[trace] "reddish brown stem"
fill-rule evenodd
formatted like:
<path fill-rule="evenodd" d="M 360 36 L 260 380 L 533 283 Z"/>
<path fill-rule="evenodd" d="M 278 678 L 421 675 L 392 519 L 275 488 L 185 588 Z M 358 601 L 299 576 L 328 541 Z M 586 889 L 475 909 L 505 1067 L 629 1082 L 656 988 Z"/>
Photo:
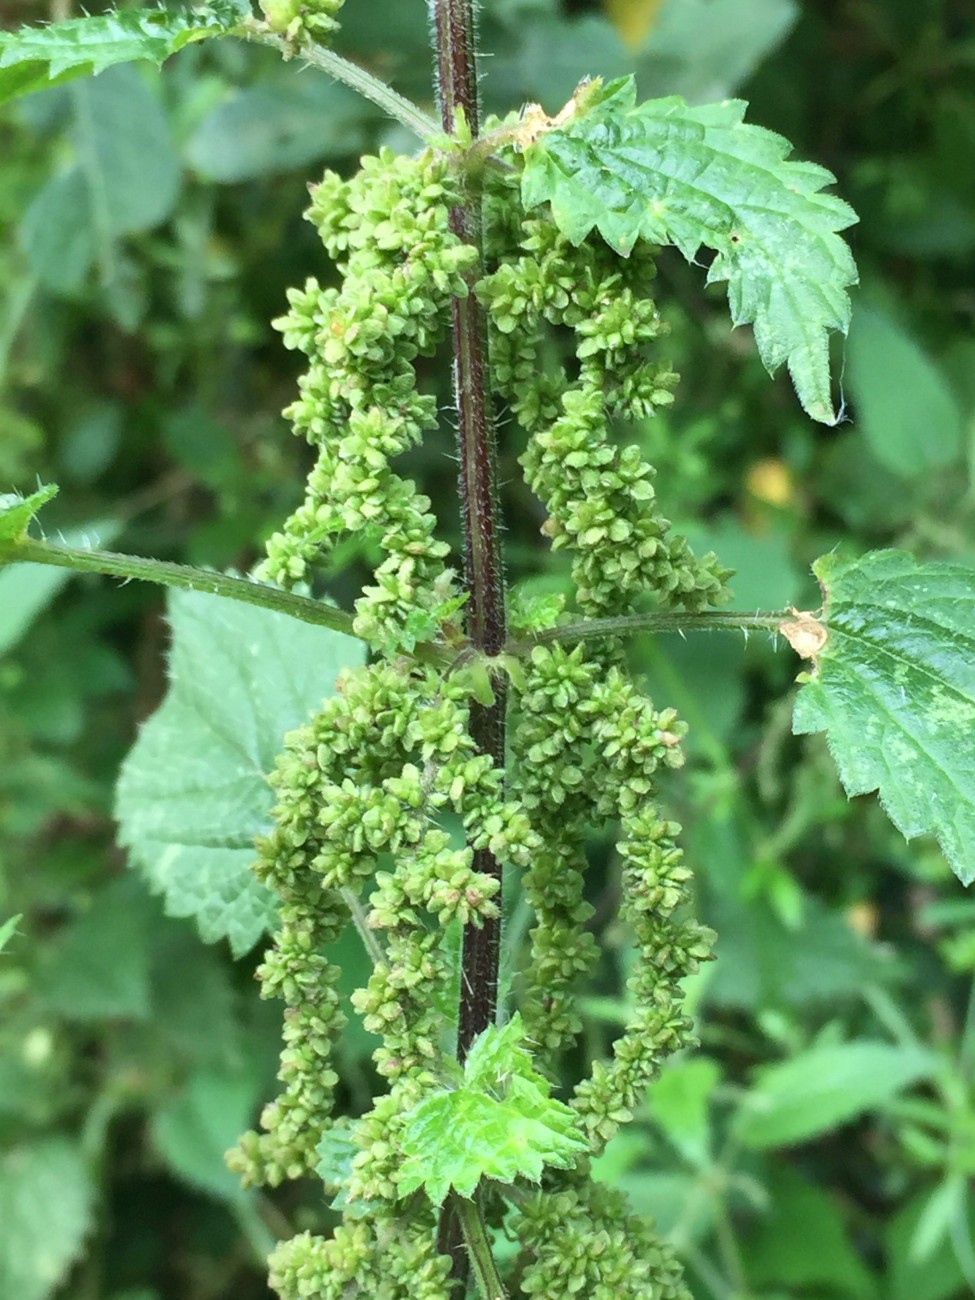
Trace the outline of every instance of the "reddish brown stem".
<path fill-rule="evenodd" d="M 499 654 L 505 642 L 504 585 L 497 503 L 495 434 L 487 372 L 486 321 L 472 289 L 480 270 L 474 266 L 468 274 L 468 295 L 452 299 L 455 402 L 457 411 L 460 482 L 465 541 L 468 631 L 472 645 L 489 656 Z M 456 111 L 461 108 L 474 137 L 479 125 L 472 0 L 435 0 L 434 8 L 442 122 L 446 131 L 454 131 Z M 462 1061 L 474 1038 L 492 1022 L 496 1011 L 499 924 L 488 922 L 465 930 L 457 1054 Z M 472 729 L 477 746 L 500 766 L 504 759 L 504 695 L 499 691 L 494 705 L 472 707 Z M 468 192 L 464 204 L 451 210 L 451 227 L 466 242 L 481 245 L 480 197 Z M 500 864 L 486 851 L 477 852 L 476 868 L 500 877 Z"/>
<path fill-rule="evenodd" d="M 464 527 L 468 633 L 472 645 L 490 656 L 500 653 L 506 639 L 503 570 L 497 500 L 495 431 L 487 372 L 486 320 L 472 289 L 481 270 L 475 266 L 468 274 L 468 294 L 452 301 L 452 328 L 461 494 Z M 455 132 L 457 110 L 462 110 L 473 139 L 479 131 L 473 0 L 433 0 L 441 116 L 445 132 Z M 468 925 L 464 930 L 458 1027 L 457 1056 L 463 1062 L 475 1037 L 494 1021 L 496 1013 L 501 920 L 487 920 L 480 926 Z M 505 695 L 500 683 L 492 706 L 472 705 L 471 733 L 480 752 L 490 754 L 499 768 L 504 762 Z M 449 217 L 453 231 L 466 242 L 481 247 L 480 195 L 471 188 Z M 460 1286 L 467 1272 L 458 1223 L 448 1204 L 440 1224 L 439 1247 L 454 1258 L 454 1279 Z M 475 852 L 474 868 L 501 880 L 502 865 L 486 850 Z"/>

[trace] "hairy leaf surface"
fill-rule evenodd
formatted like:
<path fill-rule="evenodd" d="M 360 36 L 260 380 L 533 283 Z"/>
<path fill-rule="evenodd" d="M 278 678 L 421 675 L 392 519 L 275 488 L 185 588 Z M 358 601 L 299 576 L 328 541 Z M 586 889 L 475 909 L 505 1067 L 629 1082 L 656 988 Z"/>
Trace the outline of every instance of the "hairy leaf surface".
<path fill-rule="evenodd" d="M 917 565 L 909 553 L 879 550 L 853 562 L 830 554 L 813 565 L 826 593 L 828 641 L 796 701 L 793 729 L 796 734 L 825 731 L 845 789 L 852 796 L 876 790 L 889 817 L 907 838 L 933 831 L 957 876 L 966 884 L 975 880 L 975 571 L 949 562 Z"/>
<path fill-rule="evenodd" d="M 675 246 L 692 262 L 702 245 L 717 251 L 706 276 L 708 283 L 726 280 L 733 323 L 753 323 L 759 352 L 770 373 L 786 362 L 802 405 L 814 419 L 835 424 L 829 373 L 829 332 L 847 332 L 851 310 L 846 288 L 858 278 L 849 248 L 837 233 L 857 220 L 850 206 L 822 190 L 835 179 L 822 167 L 786 159 L 791 147 L 781 136 L 742 121 L 746 105 L 736 99 L 694 108 L 677 96 L 636 104 L 633 78 L 622 78 L 604 85 L 595 83 L 578 92 L 574 112 L 563 124 L 542 131 L 525 152 L 522 186 L 527 207 L 549 202 L 556 225 L 574 242 L 580 242 L 595 228 L 617 252 L 628 256 L 638 239 Z"/>
<path fill-rule="evenodd" d="M 504 1028 L 489 1027 L 475 1042 L 466 1060 L 463 1080 L 456 1089 L 440 1091 L 422 1100 L 407 1117 L 403 1134 L 403 1149 L 407 1157 L 402 1166 L 399 1188 L 404 1195 L 423 1185 L 434 1204 L 442 1204 L 452 1187 L 462 1197 L 471 1197 L 482 1177 L 510 1183 L 521 1177 L 538 1182 L 546 1165 L 568 1168 L 588 1145 L 578 1132 L 576 1115 L 568 1106 L 549 1096 L 550 1085 L 532 1066 L 530 1054 L 521 1046 L 523 1028 L 517 1014 Z"/>
<path fill-rule="evenodd" d="M 220 5 L 197 9 L 128 11 L 69 20 L 42 27 L 27 27 L 14 32 L 0 32 L 0 103 L 83 76 L 98 73 L 115 64 L 143 59 L 159 65 L 189 43 L 228 34 L 240 15 L 233 6 Z"/>
<path fill-rule="evenodd" d="M 143 728 L 122 769 L 116 801 L 121 840 L 155 892 L 162 893 L 170 916 L 195 916 L 203 939 L 211 942 L 226 937 L 237 956 L 252 947 L 275 916 L 274 898 L 251 874 L 254 836 L 268 828 L 273 796 L 267 780 L 286 733 L 301 723 L 333 688 L 340 668 L 362 663 L 362 643 L 329 630 L 304 624 L 281 614 L 196 592 L 171 592 L 168 605 L 172 636 L 170 689 L 161 707 Z"/>

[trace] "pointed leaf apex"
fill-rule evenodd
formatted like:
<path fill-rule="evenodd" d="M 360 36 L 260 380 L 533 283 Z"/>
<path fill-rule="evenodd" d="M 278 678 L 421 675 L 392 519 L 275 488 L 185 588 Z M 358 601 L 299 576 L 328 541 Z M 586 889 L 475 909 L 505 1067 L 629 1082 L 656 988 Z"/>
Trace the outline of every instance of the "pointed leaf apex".
<path fill-rule="evenodd" d="M 58 487 L 52 484 L 42 486 L 27 498 L 17 494 L 0 494 L 0 543 L 17 543 L 23 538 L 32 519 L 42 507 L 58 493 Z"/>

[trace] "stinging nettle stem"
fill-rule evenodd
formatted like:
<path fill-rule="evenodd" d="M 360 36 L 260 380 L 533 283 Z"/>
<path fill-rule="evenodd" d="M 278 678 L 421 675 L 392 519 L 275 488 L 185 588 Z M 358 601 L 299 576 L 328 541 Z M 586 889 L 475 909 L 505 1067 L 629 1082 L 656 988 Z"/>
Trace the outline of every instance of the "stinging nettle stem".
<path fill-rule="evenodd" d="M 472 288 L 481 272 L 478 264 L 467 273 L 467 296 L 452 299 L 452 331 L 460 477 L 465 546 L 465 581 L 468 593 L 468 635 L 474 650 L 496 656 L 506 641 L 503 568 L 498 514 L 495 433 L 487 373 L 486 320 Z M 440 106 L 443 130 L 452 135 L 462 114 L 473 140 L 479 132 L 474 11 L 472 0 L 432 0 Z M 475 1038 L 495 1020 L 500 954 L 500 919 L 490 918 L 464 928 L 458 1019 L 457 1056 L 462 1062 Z M 490 755 L 500 769 L 505 758 L 505 692 L 500 682 L 492 706 L 471 703 L 471 733 L 479 751 Z M 438 1248 L 453 1258 L 453 1281 L 462 1287 L 467 1274 L 467 1260 L 461 1252 L 461 1224 L 449 1201 L 440 1222 Z M 451 210 L 450 228 L 467 243 L 481 247 L 481 198 L 471 184 L 462 205 Z M 487 849 L 474 852 L 474 868 L 501 880 L 502 866 Z"/>
<path fill-rule="evenodd" d="M 503 572 L 497 502 L 495 431 L 487 378 L 486 320 L 472 289 L 480 270 L 475 265 L 468 274 L 468 295 L 452 301 L 452 331 L 454 350 L 454 386 L 457 411 L 461 493 L 465 541 L 465 579 L 468 592 L 468 634 L 473 648 L 490 656 L 499 653 L 506 639 Z M 473 6 L 470 0 L 435 0 L 434 13 L 442 121 L 446 131 L 453 131 L 459 110 L 475 137 L 478 129 L 478 115 Z M 491 1023 L 495 1016 L 500 929 L 498 921 L 485 921 L 481 927 L 468 926 L 465 932 L 457 1054 L 462 1060 L 475 1037 Z M 499 767 L 504 761 L 504 697 L 500 691 L 493 706 L 472 705 L 472 730 L 481 751 L 492 755 Z M 451 227 L 465 241 L 479 247 L 481 234 L 480 197 L 468 192 L 464 204 L 451 211 Z M 501 867 L 487 851 L 480 851 L 476 868 L 500 876 Z"/>

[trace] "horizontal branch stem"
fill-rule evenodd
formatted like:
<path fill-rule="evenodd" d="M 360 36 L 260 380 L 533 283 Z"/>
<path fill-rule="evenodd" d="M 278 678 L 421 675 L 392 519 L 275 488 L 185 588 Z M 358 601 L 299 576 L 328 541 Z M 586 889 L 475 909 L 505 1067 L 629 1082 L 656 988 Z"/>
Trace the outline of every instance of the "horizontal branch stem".
<path fill-rule="evenodd" d="M 260 582 L 166 561 L 100 550 L 80 548 L 25 537 L 17 542 L 0 544 L 0 566 L 12 563 L 37 563 L 120 578 L 142 580 L 183 590 L 204 592 L 255 605 L 352 636 L 353 616 L 340 609 Z"/>
<path fill-rule="evenodd" d="M 134 579 L 183 590 L 201 591 L 283 613 L 298 620 L 353 636 L 353 616 L 339 608 L 256 581 L 167 561 L 94 549 L 80 548 L 29 538 L 0 544 L 0 566 L 16 563 L 37 563 L 130 580 Z M 525 639 L 507 642 L 501 653 L 519 657 L 528 656 L 536 645 L 568 643 L 644 633 L 722 630 L 746 632 L 750 630 L 777 631 L 782 622 L 795 616 L 792 610 L 769 612 L 708 611 L 700 613 L 666 611 L 583 621 L 545 630 Z M 450 665 L 465 648 L 428 643 L 416 646 L 415 655 L 426 662 Z"/>
<path fill-rule="evenodd" d="M 400 94 L 385 82 L 357 64 L 313 42 L 295 43 L 257 23 L 248 23 L 235 30 L 249 41 L 275 48 L 286 58 L 297 57 L 353 89 L 426 142 L 442 139 L 444 133 L 436 120 L 425 113 L 413 102 Z"/>
<path fill-rule="evenodd" d="M 518 656 L 527 656 L 536 645 L 566 642 L 576 642 L 642 633 L 677 632 L 712 630 L 758 630 L 777 631 L 782 622 L 794 616 L 792 610 L 749 614 L 736 611 L 712 611 L 696 613 L 678 611 L 656 612 L 582 621 L 544 630 L 524 640 L 507 642 L 502 653 Z"/>

